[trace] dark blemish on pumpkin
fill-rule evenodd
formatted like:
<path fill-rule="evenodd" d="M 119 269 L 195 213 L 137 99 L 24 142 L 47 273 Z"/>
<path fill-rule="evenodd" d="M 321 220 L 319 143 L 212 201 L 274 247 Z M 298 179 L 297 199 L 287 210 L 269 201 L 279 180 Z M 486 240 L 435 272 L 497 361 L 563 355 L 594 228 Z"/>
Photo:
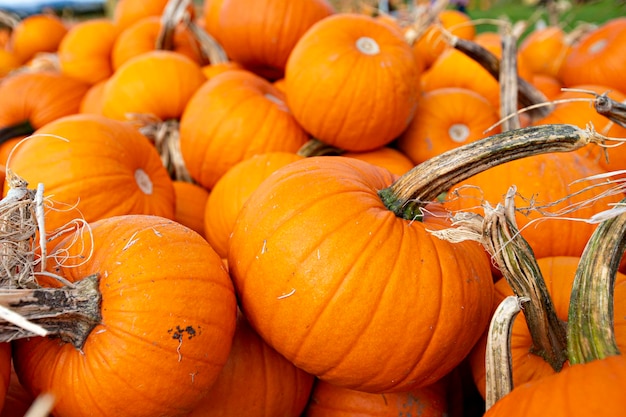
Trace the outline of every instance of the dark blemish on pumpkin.
<path fill-rule="evenodd" d="M 191 339 L 199 334 L 199 326 L 198 331 L 191 326 L 187 326 L 183 328 L 180 326 L 176 326 L 176 328 L 168 329 L 168 334 L 172 334 L 172 338 L 181 341 L 187 334 L 187 339 Z"/>

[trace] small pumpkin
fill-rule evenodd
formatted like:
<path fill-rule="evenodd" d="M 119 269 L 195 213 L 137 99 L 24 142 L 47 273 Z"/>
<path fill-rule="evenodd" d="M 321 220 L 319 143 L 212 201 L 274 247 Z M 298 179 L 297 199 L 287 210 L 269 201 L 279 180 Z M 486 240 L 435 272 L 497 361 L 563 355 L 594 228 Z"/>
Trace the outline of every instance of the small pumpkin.
<path fill-rule="evenodd" d="M 404 174 L 414 167 L 415 165 L 407 155 L 394 147 L 384 146 L 374 150 L 362 152 L 348 152 L 342 153 L 342 156 L 361 160 L 387 169 L 398 176 Z"/>
<path fill-rule="evenodd" d="M 176 119 L 180 118 L 189 100 L 198 89 L 206 80 L 199 64 L 179 53 L 171 51 L 153 50 L 139 55 L 125 62 L 111 77 L 107 82 L 103 92 L 103 115 L 118 120 L 127 120 L 130 113 L 145 114 L 155 116 L 161 120 Z"/>
<path fill-rule="evenodd" d="M 288 105 L 300 125 L 314 137 L 330 145 L 349 151 L 361 151 L 372 150 L 389 143 L 402 133 L 413 117 L 419 94 L 419 77 L 420 71 L 411 49 L 400 31 L 389 24 L 368 16 L 346 13 L 340 13 L 326 18 L 313 25 L 300 39 L 294 48 L 287 63 L 285 77 L 285 88 Z"/>
<path fill-rule="evenodd" d="M 307 404 L 314 381 L 314 377 L 297 368 L 265 343 L 249 325 L 244 315 L 239 312 L 235 332 L 229 357 L 212 387 L 190 414 L 185 417 L 237 417 L 244 416 L 267 417 L 299 417 Z"/>
<path fill-rule="evenodd" d="M 180 223 L 190 228 L 203 236 L 205 235 L 205 209 L 206 203 L 209 197 L 209 192 L 204 188 L 197 184 L 185 181 L 175 180 L 173 183 L 176 201 L 175 208 L 174 219 Z"/>
<path fill-rule="evenodd" d="M 118 29 L 112 20 L 105 18 L 97 18 L 79 22 L 72 26 L 59 45 L 58 50 L 59 63 L 63 73 L 90 84 L 94 84 L 111 76 L 113 72 L 111 54 L 115 40 L 118 34 Z"/>
<path fill-rule="evenodd" d="M 20 59 L 13 53 L 9 51 L 4 49 L 0 49 L 0 79 L 1 79 L 20 67 L 22 63 Z"/>
<path fill-rule="evenodd" d="M 117 0 L 113 10 L 113 20 L 116 26 L 122 31 L 143 18 L 151 16 L 161 16 L 169 0 Z"/>
<path fill-rule="evenodd" d="M 316 22 L 335 13 L 332 4 L 326 0 L 301 0 L 297 2 L 286 0 L 209 0 L 204 2 L 205 29 L 220 43 L 231 60 L 237 62 L 247 69 L 265 78 L 276 79 L 283 77 L 286 63 L 294 46 L 304 33 Z"/>
<path fill-rule="evenodd" d="M 68 26 L 60 18 L 53 14 L 36 14 L 24 17 L 13 29 L 9 41 L 8 49 L 14 53 L 22 63 L 25 63 L 34 57 L 37 53 L 44 52 L 56 52 L 60 43 L 68 31 Z"/>
<path fill-rule="evenodd" d="M 45 392 L 53 394 L 56 400 L 53 414 L 66 417 L 103 416 L 151 417 L 158 415 L 182 416 L 190 412 L 215 381 L 228 356 L 235 328 L 236 304 L 233 287 L 222 261 L 203 238 L 191 230 L 171 220 L 149 215 L 114 216 L 93 223 L 76 238 L 85 245 L 74 245 L 70 237 L 53 250 L 65 249 L 68 257 L 49 261 L 49 271 L 72 282 L 99 273 L 98 289 L 101 297 L 99 323 L 83 337 L 81 346 L 76 347 L 53 338 L 37 337 L 16 341 L 14 353 L 15 370 L 25 388 L 33 397 Z M 53 285 L 54 280 L 41 279 L 41 285 Z"/>
<path fill-rule="evenodd" d="M 43 182 L 45 194 L 51 196 L 54 205 L 46 212 L 46 229 L 52 231 L 79 217 L 83 217 L 88 222 L 107 217 L 124 214 L 150 214 L 170 218 L 174 216 L 175 197 L 172 182 L 154 146 L 140 133 L 130 125 L 98 115 L 80 114 L 60 118 L 38 129 L 33 137 L 21 143 L 15 150 L 11 158 L 10 168 L 33 187 Z"/>
<path fill-rule="evenodd" d="M 570 46 L 565 31 L 560 26 L 548 26 L 544 28 L 536 28 L 526 36 L 519 46 L 518 51 L 519 57 L 525 61 L 534 74 L 540 74 L 553 77 L 558 80 L 561 65 L 569 51 Z"/>
<path fill-rule="evenodd" d="M 272 151 L 296 152 L 308 139 L 308 135 L 294 118 L 285 102 L 285 96 L 268 81 L 246 70 L 229 70 L 215 76 L 203 84 L 190 99 L 180 119 L 180 143 L 183 159 L 192 178 L 207 189 L 212 189 L 221 176 L 237 163 L 254 155 Z"/>
<path fill-rule="evenodd" d="M 79 109 L 78 113 L 102 114 L 103 104 L 103 100 L 104 92 L 108 79 L 105 79 L 94 84 L 89 88 L 81 100 Z"/>
<path fill-rule="evenodd" d="M 487 136 L 486 130 L 495 125 L 499 121 L 498 111 L 488 100 L 472 90 L 461 88 L 450 87 L 437 89 L 424 93 L 420 99 L 413 120 L 397 140 L 397 147 L 416 164 L 461 145 Z M 500 133 L 500 128 L 496 127 L 489 134 Z"/>

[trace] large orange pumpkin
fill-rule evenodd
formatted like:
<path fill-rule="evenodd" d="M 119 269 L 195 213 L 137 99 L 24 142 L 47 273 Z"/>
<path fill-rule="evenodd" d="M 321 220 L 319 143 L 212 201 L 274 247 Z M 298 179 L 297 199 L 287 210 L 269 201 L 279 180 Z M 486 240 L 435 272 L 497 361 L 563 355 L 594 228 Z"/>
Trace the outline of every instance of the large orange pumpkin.
<path fill-rule="evenodd" d="M 113 20 L 119 30 L 123 30 L 140 20 L 146 17 L 155 16 L 161 16 L 169 0 L 117 0 L 113 10 Z"/>
<path fill-rule="evenodd" d="M 296 119 L 306 130 L 319 140 L 348 151 L 362 151 L 375 149 L 390 142 L 402 133 L 413 117 L 419 93 L 419 79 L 420 69 L 412 54 L 411 48 L 397 29 L 381 20 L 358 14 L 336 14 L 318 22 L 305 33 L 295 46 L 288 60 L 285 75 L 285 88 L 288 104 Z"/>
<path fill-rule="evenodd" d="M 302 0 L 295 2 L 287 0 L 206 0 L 204 4 L 205 29 L 221 44 L 230 59 L 239 63 L 245 68 L 269 79 L 277 79 L 283 76 L 287 60 L 294 46 L 303 34 L 316 22 L 334 13 L 333 6 L 326 0 Z"/>
<path fill-rule="evenodd" d="M 68 27 L 60 18 L 53 14 L 36 14 L 27 17 L 20 21 L 16 27 L 12 29 L 8 47 L 24 64 L 38 53 L 43 52 L 56 52 L 60 43 L 68 31 Z"/>
<path fill-rule="evenodd" d="M 242 308 L 250 322 L 264 340 L 297 366 L 325 381 L 348 388 L 370 392 L 406 391 L 436 382 L 461 362 L 486 327 L 489 318 L 492 280 L 489 262 L 481 248 L 471 242 L 451 244 L 433 237 L 426 229 L 441 227 L 437 221 L 405 220 L 386 207 L 378 193 L 397 178 L 387 170 L 359 160 L 338 156 L 307 157 L 289 164 L 270 175 L 249 198 L 239 214 L 230 242 L 228 262 Z"/>
<path fill-rule="evenodd" d="M 172 182 L 154 146 L 132 126 L 102 116 L 85 114 L 63 117 L 40 128 L 34 136 L 17 147 L 10 162 L 10 168 L 33 187 L 43 182 L 45 195 L 50 197 L 52 206 L 46 213 L 46 226 L 48 230 L 53 230 L 81 216 L 89 222 L 106 217 L 125 214 L 149 214 L 173 218 L 175 201 Z"/>
<path fill-rule="evenodd" d="M 190 412 L 215 381 L 228 356 L 235 327 L 236 303 L 232 284 L 221 260 L 203 238 L 189 229 L 173 221 L 150 215 L 128 215 L 114 217 L 95 222 L 78 238 L 85 246 L 72 244 L 71 239 L 66 240 L 56 249 L 65 248 L 69 256 L 59 263 L 50 261 L 49 270 L 72 282 L 99 273 L 99 289 L 101 296 L 100 321 L 87 335 L 80 349 L 53 338 L 37 337 L 16 341 L 14 354 L 15 368 L 21 382 L 31 394 L 52 393 L 56 399 L 53 414 L 66 417 L 91 416 L 153 417 L 157 415 L 182 416 Z"/>
<path fill-rule="evenodd" d="M 487 134 L 486 130 L 496 124 L 499 120 L 498 111 L 487 99 L 472 90 L 461 88 L 450 87 L 437 89 L 427 92 L 420 98 L 414 118 L 407 128 L 397 140 L 397 146 L 416 164 L 449 150 L 492 134 L 499 133 L 500 129 L 497 127 Z"/>
<path fill-rule="evenodd" d="M 199 64 L 179 53 L 171 51 L 152 50 L 139 55 L 127 61 L 119 68 L 115 72 L 107 82 L 103 92 L 102 103 L 103 107 L 102 111 L 105 116 L 119 120 L 127 120 L 130 113 L 148 114 L 157 117 L 162 120 L 177 119 L 181 116 L 190 98 L 206 80 Z"/>
<path fill-rule="evenodd" d="M 94 84 L 111 76 L 113 72 L 111 54 L 115 40 L 118 34 L 118 29 L 111 20 L 104 18 L 98 18 L 79 22 L 73 26 L 63 38 L 58 47 L 58 54 L 61 71 L 68 75 L 88 83 Z"/>
<path fill-rule="evenodd" d="M 284 94 L 277 89 L 268 81 L 246 70 L 230 70 L 215 76 L 203 84 L 188 102 L 180 121 L 180 143 L 182 155 L 188 170 L 193 179 L 208 189 L 213 188 L 220 177 L 231 167 L 237 163 L 254 155 L 271 151 L 295 152 L 308 140 L 308 135 L 296 121 L 285 103 Z"/>
<path fill-rule="evenodd" d="M 314 380 L 312 376 L 297 368 L 265 343 L 250 326 L 243 315 L 239 314 L 230 354 L 216 381 L 207 394 L 187 417 L 239 417 L 243 416 L 266 417 L 296 417 L 300 416 L 309 399 Z"/>
<path fill-rule="evenodd" d="M 41 71 L 39 72 L 25 72 L 12 75 L 4 79 L 0 86 L 0 142 L 16 137 L 31 134 L 35 130 L 61 117 L 78 113 L 83 98 L 91 85 L 64 74 L 50 71 Z"/>

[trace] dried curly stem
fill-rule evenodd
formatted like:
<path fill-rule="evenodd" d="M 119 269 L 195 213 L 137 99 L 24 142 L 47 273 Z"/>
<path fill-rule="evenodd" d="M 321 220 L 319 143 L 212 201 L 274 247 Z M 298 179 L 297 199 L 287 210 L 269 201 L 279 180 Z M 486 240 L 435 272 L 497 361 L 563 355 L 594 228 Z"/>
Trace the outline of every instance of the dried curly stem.
<path fill-rule="evenodd" d="M 530 300 L 526 297 L 507 296 L 499 305 L 493 315 L 488 332 L 485 363 L 486 375 L 486 380 L 485 401 L 487 410 L 497 401 L 513 389 L 512 363 L 510 342 L 513 323 L 515 318 L 522 309 L 521 304 Z"/>
<path fill-rule="evenodd" d="M 585 247 L 575 277 L 570 302 L 568 325 L 568 352 L 570 363 L 577 364 L 620 354 L 615 338 L 613 320 L 614 287 L 616 275 L 622 258 L 626 249 L 626 213 L 622 213 L 599 224 Z M 619 205 L 626 204 L 625 198 Z"/>
<path fill-rule="evenodd" d="M 491 167 L 528 156 L 544 153 L 573 151 L 591 143 L 603 143 L 604 137 L 589 129 L 583 130 L 573 125 L 561 124 L 549 124 L 512 130 L 487 137 L 441 154 L 420 164 L 402 176 L 390 186 L 379 191 L 379 195 L 385 206 L 399 217 L 411 220 L 418 220 L 422 218 L 422 209 L 426 204 L 435 200 L 439 195 L 458 183 Z"/>
<path fill-rule="evenodd" d="M 567 359 L 567 337 L 565 324 L 557 317 L 554 307 L 532 249 L 518 231 L 515 222 L 515 210 L 514 205 L 515 187 L 511 187 L 507 194 L 505 204 L 494 207 L 485 206 L 485 217 L 460 213 L 452 219 L 455 228 L 431 232 L 434 236 L 451 241 L 458 241 L 470 239 L 480 242 L 495 261 L 504 278 L 517 296 L 529 298 L 524 314 L 533 343 L 531 352 L 543 358 L 555 371 L 559 371 Z"/>

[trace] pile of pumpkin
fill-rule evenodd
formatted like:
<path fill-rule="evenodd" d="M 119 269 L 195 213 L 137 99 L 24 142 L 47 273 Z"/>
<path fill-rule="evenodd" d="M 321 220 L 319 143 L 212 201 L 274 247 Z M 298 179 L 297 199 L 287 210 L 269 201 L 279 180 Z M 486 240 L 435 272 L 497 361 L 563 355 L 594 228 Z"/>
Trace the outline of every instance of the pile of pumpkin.
<path fill-rule="evenodd" d="M 183 0 L 117 0 L 112 17 L 69 22 L 52 15 L 31 15 L 8 28 L 0 54 L 0 151 L 4 180 L 0 306 L 21 316 L 36 327 L 19 327 L 5 314 L 0 322 L 0 417 L 20 416 L 46 394 L 55 417 L 104 416 L 445 416 L 480 416 L 484 411 L 486 333 L 497 305 L 512 293 L 509 264 L 499 263 L 481 239 L 450 241 L 438 235 L 458 228 L 454 219 L 463 214 L 480 218 L 486 207 L 500 203 L 511 185 L 517 186 L 511 218 L 528 244 L 544 277 L 555 331 L 562 335 L 574 279 L 582 254 L 598 225 L 591 220 L 622 200 L 618 171 L 626 167 L 626 151 L 620 146 L 602 147 L 608 138 L 626 138 L 620 104 L 626 99 L 625 66 L 626 18 L 618 18 L 580 33 L 553 26 L 536 29 L 521 41 L 516 54 L 518 75 L 551 104 L 542 111 L 514 115 L 521 128 L 502 129 L 501 86 L 492 73 L 449 41 L 463 40 L 501 57 L 501 31 L 477 33 L 468 16 L 439 2 L 419 6 L 408 18 L 340 11 L 324 0 L 206 0 L 200 9 Z M 531 323 L 518 318 L 513 329 L 512 364 L 515 387 L 562 374 L 575 362 L 563 346 L 535 339 Z M 524 397 L 543 407 L 567 408 L 569 415 L 617 415 L 607 398 L 582 393 L 597 378 L 590 375 L 569 384 L 567 397 L 547 388 L 515 397 L 513 410 L 522 414 Z M 618 348 L 624 349 L 626 275 L 615 273 L 614 323 Z M 19 195 L 26 209 L 10 213 L 39 221 L 37 230 L 17 234 L 7 212 Z M 626 386 L 623 363 L 608 366 L 619 378 L 610 383 L 598 376 L 598 387 L 609 397 Z M 614 106 L 602 115 L 596 105 L 601 98 Z M 492 415 L 517 415 L 494 406 Z M 10 257 L 27 245 L 18 262 Z M 84 285 L 95 277 L 97 290 Z M 602 409 L 588 409 L 602 399 Z"/>

